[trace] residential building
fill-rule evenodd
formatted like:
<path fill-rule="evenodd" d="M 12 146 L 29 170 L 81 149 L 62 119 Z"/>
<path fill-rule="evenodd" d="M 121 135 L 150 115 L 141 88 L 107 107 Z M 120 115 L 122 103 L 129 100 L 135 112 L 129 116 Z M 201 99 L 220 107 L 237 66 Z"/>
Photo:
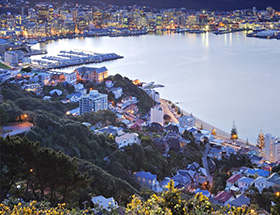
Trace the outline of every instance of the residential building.
<path fill-rule="evenodd" d="M 268 132 L 265 136 L 265 145 L 264 149 L 265 153 L 265 159 L 270 162 L 278 162 L 276 161 L 280 160 L 280 142 L 279 137 L 274 137 L 270 134 Z"/>
<path fill-rule="evenodd" d="M 173 178 L 172 176 L 172 180 L 178 184 L 178 185 L 175 187 L 179 189 L 180 188 L 189 186 L 191 184 L 192 180 L 191 176 L 189 174 L 185 174 L 183 175 L 178 172 L 177 173 Z"/>
<path fill-rule="evenodd" d="M 160 103 L 160 94 L 156 91 L 153 89 L 151 90 L 150 90 L 148 94 L 149 94 L 149 95 L 155 102 Z"/>
<path fill-rule="evenodd" d="M 249 177 L 250 176 L 254 176 L 258 175 L 256 176 L 268 177 L 270 174 L 270 172 L 266 170 L 260 169 L 252 169 L 248 168 L 244 173 L 245 175 Z"/>
<path fill-rule="evenodd" d="M 13 66 L 16 66 L 20 64 L 21 63 L 22 63 L 24 55 L 23 51 L 17 50 L 15 51 L 6 51 L 4 54 L 4 61 Z"/>
<path fill-rule="evenodd" d="M 132 96 L 128 97 L 126 97 L 121 100 L 121 102 L 117 103 L 117 106 L 122 109 L 124 109 L 130 105 L 135 104 L 138 102 L 137 98 Z"/>
<path fill-rule="evenodd" d="M 70 84 L 72 85 L 76 84 L 77 80 L 77 77 L 75 72 L 71 72 L 73 73 L 64 73 L 64 81 L 65 81 Z"/>
<path fill-rule="evenodd" d="M 126 133 L 122 135 L 115 138 L 115 142 L 118 144 L 119 148 L 122 148 L 126 146 L 131 145 L 134 143 L 140 144 L 140 140 L 138 138 L 138 134 L 136 133 Z"/>
<path fill-rule="evenodd" d="M 99 93 L 97 90 L 92 90 L 87 94 L 82 96 L 79 102 L 80 114 L 85 114 L 83 113 L 93 111 L 96 112 L 100 110 L 107 109 L 108 109 L 108 95 Z"/>
<path fill-rule="evenodd" d="M 83 90 L 84 89 L 85 89 L 83 84 L 79 83 L 74 85 L 73 85 L 75 89 L 76 92 L 79 92 Z"/>
<path fill-rule="evenodd" d="M 278 189 L 276 190 L 280 190 L 280 175 L 276 173 L 274 173 L 267 179 L 267 183 L 268 182 L 272 183 L 270 184 L 272 187 Z"/>
<path fill-rule="evenodd" d="M 40 88 L 40 84 L 36 83 L 32 84 L 26 84 L 21 88 L 24 89 L 26 91 L 31 92 L 35 92 L 39 90 Z"/>
<path fill-rule="evenodd" d="M 249 188 L 249 187 L 254 180 L 254 179 L 247 177 L 243 177 L 239 179 L 238 182 L 238 188 L 242 191 L 244 191 Z"/>
<path fill-rule="evenodd" d="M 106 133 L 114 136 L 118 136 L 123 135 L 124 131 L 123 133 L 123 128 L 121 127 L 115 127 L 111 125 L 106 127 L 105 127 L 95 130 L 95 133 L 98 134 L 102 134 Z"/>
<path fill-rule="evenodd" d="M 140 184 L 148 186 L 149 188 L 153 190 L 157 190 L 159 187 L 159 182 L 157 180 L 157 175 L 152 174 L 149 172 L 145 172 L 141 171 L 136 173 L 133 175 L 137 178 L 136 179 Z"/>
<path fill-rule="evenodd" d="M 214 203 L 221 205 L 227 205 L 228 203 L 229 202 L 234 199 L 233 195 L 230 194 L 224 191 L 220 191 L 214 198 Z"/>
<path fill-rule="evenodd" d="M 240 174 L 235 174 L 231 176 L 226 182 L 226 186 L 229 187 L 236 185 L 237 185 L 238 178 L 239 179 L 243 176 Z"/>
<path fill-rule="evenodd" d="M 123 92 L 122 88 L 120 87 L 116 87 L 118 88 L 111 88 L 110 92 L 111 91 L 114 95 L 114 98 L 117 99 L 121 97 Z"/>
<path fill-rule="evenodd" d="M 112 88 L 114 85 L 112 81 L 111 80 L 107 80 L 105 83 L 105 86 L 108 88 Z"/>
<path fill-rule="evenodd" d="M 159 106 L 155 106 L 151 108 L 150 113 L 150 123 L 151 123 L 155 122 L 161 124 L 159 125 L 163 125 L 163 109 Z"/>
<path fill-rule="evenodd" d="M 213 149 L 212 147 L 208 155 L 210 158 L 214 158 L 218 160 L 221 160 L 222 158 L 222 150 L 219 148 L 214 147 Z"/>
<path fill-rule="evenodd" d="M 106 78 L 108 77 L 108 71 L 106 67 L 96 68 L 91 67 L 87 67 L 83 66 L 83 67 L 76 68 L 74 71 L 77 77 L 77 80 L 85 80 L 92 81 L 96 83 L 100 83 L 101 82 Z"/>
<path fill-rule="evenodd" d="M 195 118 L 192 116 L 188 116 L 184 115 L 181 117 L 179 117 L 179 123 L 180 127 L 191 127 L 195 126 Z"/>
<path fill-rule="evenodd" d="M 261 191 L 265 188 L 270 188 L 268 187 L 273 186 L 273 183 L 272 183 L 266 180 L 268 179 L 261 176 L 260 176 L 254 180 L 251 184 L 252 185 L 253 185 L 258 189 L 261 194 L 263 192 Z"/>
<path fill-rule="evenodd" d="M 51 76 L 49 73 L 41 72 L 43 73 L 40 73 L 37 75 L 40 82 L 44 83 L 44 85 L 47 85 L 49 83 Z"/>
<path fill-rule="evenodd" d="M 242 207 L 244 205 L 248 206 L 249 204 L 250 206 L 250 198 L 247 197 L 242 194 L 239 195 L 234 199 L 228 202 L 229 205 L 237 207 Z"/>
<path fill-rule="evenodd" d="M 113 209 L 114 209 L 118 207 L 118 203 L 115 201 L 113 197 L 107 198 L 106 198 L 103 196 L 95 196 L 94 198 L 93 196 L 91 200 L 94 205 L 99 207 L 100 208 L 101 208 L 109 212 Z"/>

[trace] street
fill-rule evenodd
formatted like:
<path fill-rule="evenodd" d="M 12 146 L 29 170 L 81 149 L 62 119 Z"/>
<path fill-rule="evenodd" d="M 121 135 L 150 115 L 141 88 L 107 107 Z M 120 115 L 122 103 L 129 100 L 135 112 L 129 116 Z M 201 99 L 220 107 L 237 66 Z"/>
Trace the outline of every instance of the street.
<path fill-rule="evenodd" d="M 14 125 L 4 126 L 3 127 L 4 134 L 0 135 L 4 137 L 5 137 L 9 135 L 11 136 L 26 132 L 27 131 L 33 126 L 33 124 L 29 122 L 22 122 L 24 123 Z"/>

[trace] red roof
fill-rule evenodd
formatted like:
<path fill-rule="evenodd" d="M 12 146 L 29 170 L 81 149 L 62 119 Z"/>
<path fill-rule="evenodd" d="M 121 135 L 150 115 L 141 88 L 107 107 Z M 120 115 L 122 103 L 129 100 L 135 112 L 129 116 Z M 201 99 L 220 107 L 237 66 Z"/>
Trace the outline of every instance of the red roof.
<path fill-rule="evenodd" d="M 236 183 L 237 180 L 243 176 L 239 174 L 234 174 L 236 175 L 232 175 L 227 181 L 228 183 L 232 183 L 232 184 Z"/>
<path fill-rule="evenodd" d="M 232 196 L 232 195 L 224 191 L 220 192 L 214 197 L 217 201 L 219 201 L 223 203 L 227 202 Z"/>

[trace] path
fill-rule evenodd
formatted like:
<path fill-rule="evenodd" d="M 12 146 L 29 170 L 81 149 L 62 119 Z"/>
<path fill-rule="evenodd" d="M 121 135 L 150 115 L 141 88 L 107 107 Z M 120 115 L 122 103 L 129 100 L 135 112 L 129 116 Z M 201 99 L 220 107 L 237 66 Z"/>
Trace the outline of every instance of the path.
<path fill-rule="evenodd" d="M 26 132 L 27 131 L 32 127 L 33 127 L 33 124 L 29 122 L 25 122 L 18 124 L 15 125 L 3 126 L 4 135 L 3 133 L 1 136 L 5 137 L 9 135 L 11 136 Z M 4 132 L 7 131 L 7 133 Z"/>
<path fill-rule="evenodd" d="M 205 147 L 205 151 L 204 151 L 202 159 L 203 165 L 205 169 L 207 174 L 207 178 L 209 182 L 209 184 L 212 188 L 213 181 L 213 177 L 210 173 L 208 163 L 207 158 L 210 148 L 210 144 L 208 141 Z"/>
<path fill-rule="evenodd" d="M 166 100 L 160 99 L 162 110 L 163 108 L 163 113 L 169 115 L 171 117 L 171 121 L 176 124 L 178 124 L 179 123 L 177 118 L 170 106 L 167 102 Z"/>

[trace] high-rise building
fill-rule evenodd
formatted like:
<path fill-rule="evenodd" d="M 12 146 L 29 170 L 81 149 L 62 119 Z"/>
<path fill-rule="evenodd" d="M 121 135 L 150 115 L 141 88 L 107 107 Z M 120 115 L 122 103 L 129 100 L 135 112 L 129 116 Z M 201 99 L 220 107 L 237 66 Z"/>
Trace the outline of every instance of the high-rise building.
<path fill-rule="evenodd" d="M 5 62 L 6 62 L 13 66 L 17 66 L 20 62 L 21 64 L 24 56 L 24 55 L 23 51 L 17 50 L 15 51 L 6 51 L 4 54 L 4 58 Z"/>
<path fill-rule="evenodd" d="M 87 26 L 86 23 L 86 17 L 84 13 L 79 13 L 77 17 L 77 27 L 79 31 L 81 31 L 85 30 Z"/>
<path fill-rule="evenodd" d="M 41 24 L 42 24 L 48 21 L 49 7 L 47 4 L 41 3 L 42 4 L 37 4 L 38 10 L 38 23 Z"/>
<path fill-rule="evenodd" d="M 89 93 L 89 94 L 82 96 L 82 97 L 79 102 L 80 113 L 81 115 L 87 112 L 96 112 L 100 110 L 107 109 L 108 107 L 108 95 L 99 93 L 97 90 L 91 90 Z"/>
<path fill-rule="evenodd" d="M 52 5 L 49 5 L 48 18 L 48 22 L 51 23 L 54 18 L 54 9 Z"/>
<path fill-rule="evenodd" d="M 162 125 L 163 125 L 163 109 L 159 106 L 155 106 L 151 108 L 150 113 L 150 121 L 151 123 L 154 122 L 158 123 Z"/>
<path fill-rule="evenodd" d="M 280 160 L 280 141 L 279 137 L 275 137 L 268 133 L 265 136 L 265 145 L 264 149 L 265 159 L 270 162 L 278 162 L 276 161 Z"/>

